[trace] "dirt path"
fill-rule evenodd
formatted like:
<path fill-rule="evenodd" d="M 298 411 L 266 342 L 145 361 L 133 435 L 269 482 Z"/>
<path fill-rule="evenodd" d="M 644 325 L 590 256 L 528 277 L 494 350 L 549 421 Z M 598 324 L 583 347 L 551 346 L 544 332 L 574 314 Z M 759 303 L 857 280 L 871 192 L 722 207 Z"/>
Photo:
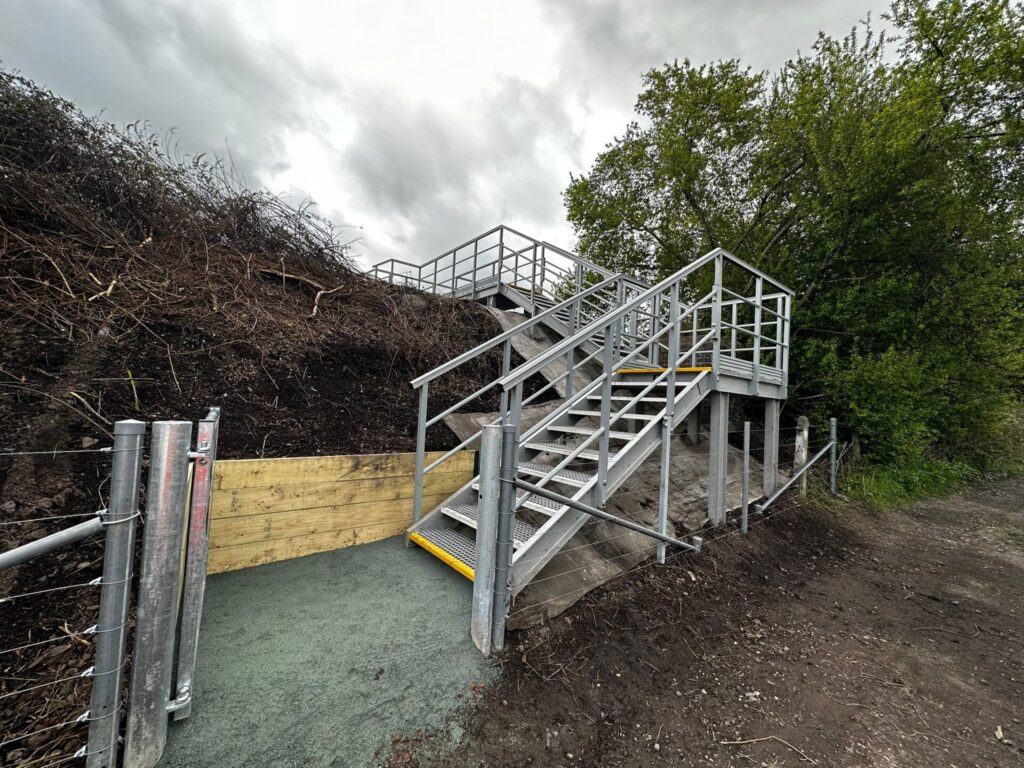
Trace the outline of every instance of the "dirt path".
<path fill-rule="evenodd" d="M 840 515 L 794 506 L 757 526 L 749 536 L 730 535 L 710 544 L 706 555 L 678 557 L 665 567 L 646 567 L 594 593 L 550 625 L 513 635 L 502 679 L 468 718 L 466 739 L 453 755 L 430 735 L 397 744 L 388 759 L 391 766 L 904 766 L 1024 766 L 1024 481 L 1018 477 L 882 516 L 849 509 Z"/>

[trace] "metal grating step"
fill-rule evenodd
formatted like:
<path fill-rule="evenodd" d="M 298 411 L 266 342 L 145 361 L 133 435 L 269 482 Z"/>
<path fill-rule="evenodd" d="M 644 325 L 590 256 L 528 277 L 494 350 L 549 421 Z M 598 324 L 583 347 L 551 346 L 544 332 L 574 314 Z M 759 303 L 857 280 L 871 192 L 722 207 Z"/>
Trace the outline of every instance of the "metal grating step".
<path fill-rule="evenodd" d="M 583 472 L 563 468 L 559 470 L 557 475 L 552 478 L 552 481 L 574 486 L 581 487 L 586 484 L 592 479 L 593 475 Z M 536 462 L 520 462 L 517 468 L 520 473 L 536 477 L 543 477 L 552 471 L 552 466 L 543 464 Z"/>
<path fill-rule="evenodd" d="M 548 430 L 553 432 L 586 436 L 593 436 L 597 430 L 586 427 L 554 425 L 548 427 Z M 633 433 L 611 430 L 608 435 L 610 439 L 630 441 L 637 435 Z"/>
<path fill-rule="evenodd" d="M 636 401 L 638 402 L 659 403 L 664 405 L 665 401 L 665 397 L 657 397 L 645 396 Z M 631 396 L 625 395 L 612 395 L 610 400 L 625 402 L 629 402 L 635 399 Z M 602 397 L 600 393 L 588 395 L 586 399 L 592 401 L 601 401 Z"/>
<path fill-rule="evenodd" d="M 478 505 L 468 504 L 444 506 L 442 510 L 445 515 L 475 529 L 477 525 L 478 515 Z M 513 538 L 513 547 L 518 548 L 525 544 L 537 531 L 537 527 L 517 519 L 514 521 Z M 474 483 L 472 487 L 477 488 L 479 483 Z"/>
<path fill-rule="evenodd" d="M 454 529 L 436 528 L 413 532 L 409 537 L 410 541 L 414 542 L 471 580 L 475 578 L 475 540 Z"/>
<path fill-rule="evenodd" d="M 658 415 L 631 413 L 621 414 L 616 418 L 622 419 L 626 419 L 650 421 L 658 419 Z M 576 410 L 570 410 L 568 414 L 576 416 L 599 418 L 601 415 L 600 411 Z M 664 401 L 658 398 L 658 402 L 664 402 Z"/>
<path fill-rule="evenodd" d="M 543 497 L 523 493 L 517 495 L 517 502 L 522 500 L 522 505 L 530 509 L 552 516 L 566 509 L 565 505 Z"/>
<path fill-rule="evenodd" d="M 527 448 L 539 451 L 567 455 L 571 454 L 576 450 L 576 445 L 564 443 L 541 441 L 536 442 L 530 441 L 525 444 Z M 599 456 L 598 449 L 583 449 L 576 458 L 593 461 L 598 460 Z M 609 460 L 613 459 L 615 454 L 612 452 L 609 453 Z"/>

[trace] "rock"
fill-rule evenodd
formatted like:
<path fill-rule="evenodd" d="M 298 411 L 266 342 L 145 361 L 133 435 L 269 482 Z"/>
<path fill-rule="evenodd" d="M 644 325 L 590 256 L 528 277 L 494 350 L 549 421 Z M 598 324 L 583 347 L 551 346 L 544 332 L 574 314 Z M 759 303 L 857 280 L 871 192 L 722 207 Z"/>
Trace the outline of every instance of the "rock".
<path fill-rule="evenodd" d="M 15 501 L 9 500 L 0 505 L 0 511 L 8 514 L 12 514 L 17 510 L 17 505 Z"/>
<path fill-rule="evenodd" d="M 83 449 L 87 449 L 97 445 L 98 441 L 96 438 L 87 436 L 82 438 L 81 442 L 81 446 Z"/>

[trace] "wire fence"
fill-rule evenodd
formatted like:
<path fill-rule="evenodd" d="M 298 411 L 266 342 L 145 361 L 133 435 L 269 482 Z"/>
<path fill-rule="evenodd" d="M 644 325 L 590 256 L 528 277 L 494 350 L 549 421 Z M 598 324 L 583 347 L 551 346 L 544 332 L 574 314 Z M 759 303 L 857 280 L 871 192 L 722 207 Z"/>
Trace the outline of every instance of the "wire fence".
<path fill-rule="evenodd" d="M 524 606 L 510 609 L 508 619 L 528 613 L 536 613 L 553 604 L 564 605 L 613 580 L 646 568 L 663 565 L 656 556 L 657 546 L 654 540 L 632 531 L 618 528 L 612 523 L 593 518 L 579 530 L 570 545 L 559 550 L 559 556 L 586 550 L 589 555 L 600 552 L 601 556 L 597 561 L 588 558 L 583 566 L 565 567 L 565 561 L 552 573 L 533 578 L 530 582 L 531 588 L 549 582 L 556 587 L 563 582 L 570 588 L 540 600 L 526 600 Z M 740 504 L 727 504 L 730 512 L 724 525 L 708 528 L 706 512 L 695 502 L 685 520 L 680 519 L 679 509 L 675 510 L 676 521 L 687 525 L 683 530 L 701 534 L 701 549 L 725 538 L 743 534 L 767 521 L 768 515 L 755 513 L 754 502 L 762 499 L 761 484 L 751 482 L 761 477 L 762 467 L 753 454 L 750 463 L 757 478 L 748 477 L 746 485 L 751 489 L 747 514 L 752 520 L 740 521 Z M 805 462 L 831 444 L 830 423 L 809 425 L 806 434 L 800 426 L 784 427 L 779 430 L 780 485 L 797 473 L 801 459 Z M 655 514 L 651 508 L 660 490 L 660 484 L 653 482 L 640 483 L 632 482 L 616 491 L 609 501 L 619 507 L 648 505 L 648 514 Z M 806 475 L 827 483 L 829 468 L 824 466 L 809 467 Z M 728 429 L 730 443 L 740 442 L 734 436 L 766 431 L 765 429 Z M 743 470 L 729 472 L 727 486 L 739 486 Z M 665 564 L 691 551 L 681 549 L 665 557 Z M 806 502 L 790 503 L 783 511 L 809 507 Z M 798 486 L 788 491 L 788 495 L 802 498 L 804 491 Z M 728 459 L 731 465 L 737 458 L 735 454 Z M 651 521 L 636 520 L 643 525 Z M 545 557 L 531 558 L 538 562 Z M 608 576 L 617 569 L 620 573 Z"/>
<path fill-rule="evenodd" d="M 29 767 L 68 764 L 96 755 L 103 763 L 116 741 L 122 676 L 127 660 L 121 640 L 127 630 L 127 613 L 132 574 L 134 535 L 145 425 L 140 422 L 120 422 L 115 426 L 114 445 L 83 449 L 48 449 L 0 452 L 0 459 L 30 458 L 29 468 L 38 476 L 84 475 L 72 466 L 40 466 L 40 462 L 58 461 L 69 456 L 74 463 L 93 456 L 110 463 L 98 466 L 95 488 L 72 487 L 54 503 L 7 503 L 0 518 L 0 606 L 6 618 L 0 630 L 0 765 Z M 72 511 L 96 492 L 106 496 L 101 509 Z M 50 513 L 54 506 L 63 507 L 58 513 Z"/>

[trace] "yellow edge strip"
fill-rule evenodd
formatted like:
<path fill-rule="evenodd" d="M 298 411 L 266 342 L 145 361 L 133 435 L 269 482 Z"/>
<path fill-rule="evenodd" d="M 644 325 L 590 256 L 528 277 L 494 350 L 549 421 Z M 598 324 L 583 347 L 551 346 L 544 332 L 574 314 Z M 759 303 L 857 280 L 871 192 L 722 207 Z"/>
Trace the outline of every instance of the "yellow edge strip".
<path fill-rule="evenodd" d="M 615 372 L 622 374 L 661 373 L 665 372 L 667 368 L 626 368 L 619 369 Z M 711 371 L 712 367 L 683 367 L 675 368 L 676 372 L 702 372 Z"/>
<path fill-rule="evenodd" d="M 475 580 L 475 574 L 474 569 L 462 562 L 446 551 L 437 546 L 418 533 L 413 532 L 409 536 L 410 540 L 414 542 L 470 580 Z"/>

